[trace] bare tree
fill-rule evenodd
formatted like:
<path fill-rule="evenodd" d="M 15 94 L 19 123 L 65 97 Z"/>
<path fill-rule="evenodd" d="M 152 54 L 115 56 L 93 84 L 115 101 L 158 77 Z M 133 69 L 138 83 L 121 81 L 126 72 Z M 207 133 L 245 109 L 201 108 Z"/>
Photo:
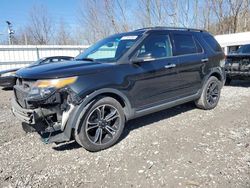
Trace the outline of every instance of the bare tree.
<path fill-rule="evenodd" d="M 70 31 L 66 28 L 70 28 L 68 26 L 62 18 L 60 21 L 60 25 L 59 25 L 56 37 L 56 44 L 61 45 L 66 45 L 73 44 L 74 42 L 71 36 Z"/>
<path fill-rule="evenodd" d="M 247 7 L 248 9 L 248 4 L 246 2 L 248 1 L 244 0 L 228 0 L 229 5 L 230 9 L 231 26 L 231 31 L 229 31 L 234 33 L 237 32 L 239 23 L 238 23 L 240 18 L 239 17 L 240 14 L 242 13 L 242 14 L 246 13 Z"/>
<path fill-rule="evenodd" d="M 176 5 L 169 0 L 139 0 L 138 2 L 138 6 L 139 8 L 135 10 L 135 16 L 142 27 L 160 26 L 164 26 L 169 25 L 170 19 L 168 18 L 173 17 L 177 14 L 176 13 L 174 10 L 173 12 L 173 6 Z M 174 23 L 176 21 L 172 21 L 173 25 Z"/>
<path fill-rule="evenodd" d="M 29 14 L 30 21 L 27 27 L 27 29 L 31 36 L 34 43 L 37 44 L 43 45 L 44 44 L 48 44 L 50 41 L 52 37 L 53 33 L 52 26 L 52 22 L 51 18 L 50 18 L 47 10 L 46 7 L 42 6 L 35 6 L 31 9 L 30 16 Z"/>
<path fill-rule="evenodd" d="M 242 28 L 238 28 L 238 26 L 242 24 L 239 23 L 245 20 L 244 18 L 249 10 L 249 0 L 212 0 L 212 10 L 214 13 L 217 19 L 213 26 L 215 29 L 215 33 L 221 34 L 228 33 L 233 33 L 237 32 L 242 31 Z M 240 15 L 242 16 L 244 17 L 240 17 Z"/>
<path fill-rule="evenodd" d="M 104 5 L 103 1 L 93 0 L 91 1 L 82 1 L 83 6 L 80 10 L 80 13 L 79 18 L 80 24 L 84 29 L 84 34 L 86 38 L 88 43 L 92 43 L 102 38 L 107 36 L 112 33 L 111 31 L 112 29 L 109 24 L 104 12 Z"/>

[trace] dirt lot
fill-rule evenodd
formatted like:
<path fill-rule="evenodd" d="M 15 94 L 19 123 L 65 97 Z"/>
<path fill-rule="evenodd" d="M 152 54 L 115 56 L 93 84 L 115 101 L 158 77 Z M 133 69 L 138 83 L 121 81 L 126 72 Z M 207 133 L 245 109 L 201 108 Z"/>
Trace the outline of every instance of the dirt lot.
<path fill-rule="evenodd" d="M 95 153 L 91 153 L 81 148 L 74 142 L 62 145 L 45 145 L 39 140 L 39 136 L 34 133 L 25 134 L 19 121 L 10 113 L 10 99 L 12 95 L 11 91 L 0 91 L 0 187 L 223 187 L 227 188 L 232 187 L 250 187 L 250 83 L 244 82 L 234 82 L 232 86 L 227 86 L 223 88 L 221 100 L 218 107 L 210 112 L 196 109 L 192 103 L 183 105 L 128 122 L 122 140 L 113 147 L 107 150 Z"/>

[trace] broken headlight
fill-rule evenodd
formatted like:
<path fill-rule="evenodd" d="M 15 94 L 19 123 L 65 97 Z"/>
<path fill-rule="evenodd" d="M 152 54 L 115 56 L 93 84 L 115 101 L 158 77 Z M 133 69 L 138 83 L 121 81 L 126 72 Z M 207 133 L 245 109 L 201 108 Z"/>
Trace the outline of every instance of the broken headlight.
<path fill-rule="evenodd" d="M 75 83 L 75 82 L 77 79 L 77 77 L 66 77 L 68 78 L 63 78 L 44 80 L 39 80 L 35 82 L 30 91 L 28 95 L 28 100 L 40 100 L 46 98 L 50 96 L 54 93 L 59 89 L 63 88 L 71 84 Z"/>

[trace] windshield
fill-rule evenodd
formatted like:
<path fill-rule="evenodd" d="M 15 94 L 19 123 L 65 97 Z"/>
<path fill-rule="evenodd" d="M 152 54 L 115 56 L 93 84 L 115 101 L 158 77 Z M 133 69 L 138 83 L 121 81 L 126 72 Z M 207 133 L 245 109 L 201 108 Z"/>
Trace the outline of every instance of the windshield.
<path fill-rule="evenodd" d="M 42 58 L 30 64 L 29 66 L 33 66 L 38 65 L 46 59 L 44 58 Z"/>
<path fill-rule="evenodd" d="M 237 51 L 237 53 L 249 53 L 250 55 L 250 45 L 244 45 L 240 47 Z"/>
<path fill-rule="evenodd" d="M 114 62 L 116 61 L 131 48 L 131 46 L 141 37 L 138 35 L 115 35 L 117 36 L 107 38 L 100 41 L 95 44 L 89 48 L 84 52 L 78 55 L 75 59 L 76 60 L 85 60 L 87 59 L 92 60 L 96 60 L 99 62 Z"/>

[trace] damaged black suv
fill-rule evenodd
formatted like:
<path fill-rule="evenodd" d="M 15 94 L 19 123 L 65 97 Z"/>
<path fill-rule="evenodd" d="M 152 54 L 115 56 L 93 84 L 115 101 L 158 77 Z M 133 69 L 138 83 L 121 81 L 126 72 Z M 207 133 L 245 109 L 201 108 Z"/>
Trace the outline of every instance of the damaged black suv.
<path fill-rule="evenodd" d="M 72 61 L 63 62 L 59 64 L 48 64 L 37 67 L 30 67 L 19 70 L 16 74 L 17 82 L 14 88 L 14 97 L 12 101 L 12 110 L 15 116 L 22 120 L 24 124 L 28 124 L 36 129 L 47 143 L 57 143 L 66 142 L 74 139 L 82 146 L 90 151 L 97 151 L 108 148 L 117 142 L 121 135 L 126 121 L 141 116 L 188 102 L 193 101 L 201 109 L 213 109 L 218 103 L 220 96 L 220 92 L 225 80 L 224 68 L 225 64 L 225 56 L 216 40 L 206 31 L 191 29 L 155 27 L 153 28 L 145 28 L 126 33 L 116 34 L 98 42 L 79 55 Z"/>

